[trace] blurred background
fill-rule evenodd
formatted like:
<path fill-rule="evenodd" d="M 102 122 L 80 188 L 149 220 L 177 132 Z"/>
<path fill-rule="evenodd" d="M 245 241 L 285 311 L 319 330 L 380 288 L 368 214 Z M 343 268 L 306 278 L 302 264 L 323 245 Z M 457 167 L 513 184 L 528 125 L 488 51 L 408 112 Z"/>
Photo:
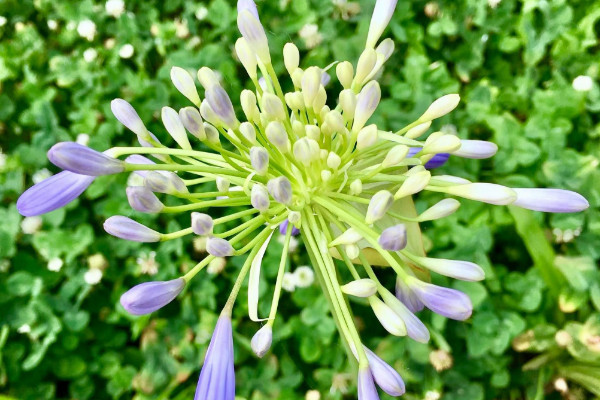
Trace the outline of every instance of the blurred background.
<path fill-rule="evenodd" d="M 56 141 L 75 140 L 99 150 L 135 142 L 110 113 L 110 100 L 119 96 L 133 103 L 151 131 L 166 141 L 159 116 L 161 106 L 181 107 L 188 104 L 170 83 L 169 70 L 173 65 L 195 70 L 205 65 L 219 71 L 236 107 L 240 90 L 249 85 L 232 49 L 238 35 L 234 0 L 191 1 L 95 0 L 0 0 L 0 400 L 93 399 L 191 399 L 210 335 L 243 259 L 218 260 L 194 280 L 176 302 L 150 316 L 133 318 L 117 303 L 122 292 L 141 281 L 173 279 L 204 257 L 204 243 L 188 237 L 156 245 L 131 243 L 108 236 L 101 227 L 104 220 L 114 214 L 129 215 L 162 231 L 174 231 L 190 223 L 185 219 L 133 214 L 123 191 L 128 176 L 100 177 L 76 203 L 41 217 L 21 218 L 14 205 L 21 191 L 56 172 L 44 154 Z M 379 125 L 395 130 L 419 116 L 432 100 L 444 94 L 458 92 L 464 100 L 456 111 L 434 123 L 434 127 L 464 138 L 491 140 L 501 147 L 494 159 L 481 161 L 453 158 L 439 171 L 475 180 L 527 187 L 553 187 L 574 190 L 589 198 L 591 209 L 579 214 L 550 215 L 466 201 L 456 215 L 423 226 L 427 248 L 432 256 L 473 260 L 484 267 L 488 278 L 482 283 L 435 281 L 468 292 L 476 309 L 467 322 L 454 322 L 424 310 L 420 315 L 433 332 L 429 345 L 389 336 L 363 303 L 352 304 L 364 341 L 402 374 L 407 384 L 406 399 L 443 400 L 526 399 L 592 399 L 600 397 L 600 276 L 597 265 L 600 254 L 600 173 L 599 0 L 401 0 L 386 35 L 394 39 L 397 47 L 381 78 L 385 98 L 375 116 Z M 260 361 L 250 351 L 249 340 L 260 326 L 248 320 L 244 289 L 234 311 L 238 399 L 356 399 L 355 381 L 320 289 L 303 266 L 310 264 L 301 243 L 294 243 L 291 260 L 293 274 L 289 275 L 275 326 L 273 349 Z M 356 61 L 364 43 L 374 2 L 335 0 L 258 0 L 278 73 L 284 74 L 281 50 L 287 40 L 301 48 L 302 64 L 324 66 L 335 60 Z M 261 287 L 267 297 L 271 292 L 282 245 L 270 246 Z M 393 274 L 381 269 L 383 280 L 392 284 Z M 422 195 L 416 203 L 421 210 L 430 202 Z"/>

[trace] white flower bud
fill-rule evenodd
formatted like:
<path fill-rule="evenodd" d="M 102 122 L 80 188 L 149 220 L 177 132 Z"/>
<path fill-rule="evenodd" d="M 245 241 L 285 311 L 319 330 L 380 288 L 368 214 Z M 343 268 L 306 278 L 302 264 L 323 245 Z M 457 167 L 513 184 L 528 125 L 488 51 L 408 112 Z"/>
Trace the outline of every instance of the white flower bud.
<path fill-rule="evenodd" d="M 350 183 L 350 194 L 353 195 L 358 195 L 362 193 L 362 182 L 360 179 L 356 179 Z"/>
<path fill-rule="evenodd" d="M 182 123 L 187 130 L 194 136 L 200 140 L 206 140 L 206 135 L 204 127 L 202 118 L 199 111 L 193 107 L 185 107 L 179 111 L 179 117 Z"/>
<path fill-rule="evenodd" d="M 482 159 L 489 158 L 495 155 L 499 147 L 494 143 L 486 141 L 474 140 L 461 140 L 461 145 L 459 149 L 452 152 L 452 154 L 461 157 L 472 159 Z"/>
<path fill-rule="evenodd" d="M 360 150 L 364 149 L 373 145 L 377 142 L 378 136 L 378 130 L 376 124 L 371 125 L 367 126 L 360 130 L 357 137 L 357 149 Z"/>
<path fill-rule="evenodd" d="M 434 119 L 439 118 L 447 114 L 456 108 L 460 101 L 460 96 L 457 94 L 449 94 L 439 98 L 433 102 L 425 112 L 419 119 L 419 121 L 430 121 Z"/>
<path fill-rule="evenodd" d="M 237 40 L 235 44 L 235 48 L 237 56 L 240 61 L 244 67 L 248 75 L 252 79 L 257 79 L 257 62 L 256 55 L 249 46 L 245 39 L 242 37 Z"/>
<path fill-rule="evenodd" d="M 366 48 L 374 48 L 377 42 L 390 21 L 394 12 L 396 6 L 397 0 L 377 0 L 376 3 L 371 20 L 366 43 Z"/>
<path fill-rule="evenodd" d="M 321 85 L 318 90 L 317 95 L 316 95 L 312 104 L 312 108 L 317 112 L 323 115 L 323 109 L 326 105 L 327 95 L 325 90 L 323 86 Z M 328 108 L 325 112 L 329 112 Z"/>
<path fill-rule="evenodd" d="M 282 177 L 275 178 L 268 181 L 267 186 L 267 190 L 276 201 L 282 204 L 288 205 L 291 204 L 293 194 L 291 184 L 287 177 L 281 176 Z"/>
<path fill-rule="evenodd" d="M 269 162 L 269 155 L 266 149 L 262 147 L 255 146 L 250 149 L 250 154 L 249 152 L 251 164 L 254 169 L 258 175 L 264 176 L 268 170 Z"/>
<path fill-rule="evenodd" d="M 295 142 L 293 148 L 293 152 L 294 156 L 298 161 L 307 166 L 314 160 L 318 158 L 319 154 L 318 148 L 318 144 L 315 140 L 304 137 Z"/>
<path fill-rule="evenodd" d="M 198 235 L 211 235 L 213 231 L 214 223 L 213 219 L 207 214 L 196 212 L 191 212 L 191 226 L 194 233 Z"/>
<path fill-rule="evenodd" d="M 410 129 L 405 133 L 405 137 L 410 139 L 414 139 L 420 136 L 424 133 L 429 129 L 431 125 L 431 121 L 427 121 L 427 122 L 422 123 Z"/>
<path fill-rule="evenodd" d="M 259 59 L 265 64 L 270 64 L 271 60 L 269 51 L 268 42 L 264 29 L 259 20 L 251 12 L 246 9 L 238 13 L 237 23 L 239 30 L 251 49 L 255 52 Z"/>
<path fill-rule="evenodd" d="M 230 182 L 226 179 L 220 176 L 216 178 L 216 183 L 217 189 L 221 192 L 228 192 L 230 187 Z"/>
<path fill-rule="evenodd" d="M 375 296 L 369 297 L 369 302 L 376 316 L 384 328 L 391 334 L 397 336 L 405 336 L 407 333 L 406 326 L 402 319 L 387 305 L 385 303 Z"/>
<path fill-rule="evenodd" d="M 341 159 L 339 155 L 332 151 L 331 153 L 330 151 L 327 157 L 327 166 L 333 170 L 337 170 L 339 167 L 341 163 Z"/>
<path fill-rule="evenodd" d="M 340 245 L 355 244 L 363 238 L 362 235 L 353 228 L 349 228 L 330 243 L 328 247 L 334 247 Z"/>
<path fill-rule="evenodd" d="M 321 178 L 323 182 L 329 182 L 332 176 L 332 172 L 329 170 L 322 170 L 321 173 Z"/>
<path fill-rule="evenodd" d="M 205 122 L 204 124 L 204 128 L 208 142 L 216 144 L 220 142 L 220 139 L 218 131 L 214 126 L 210 124 Z"/>
<path fill-rule="evenodd" d="M 291 76 L 295 70 L 299 67 L 299 57 L 300 57 L 298 48 L 292 43 L 286 43 L 283 49 L 284 62 L 286 69 Z"/>
<path fill-rule="evenodd" d="M 162 120 L 165 127 L 168 132 L 178 144 L 182 149 L 191 150 L 191 146 L 187 137 L 187 134 L 177 112 L 173 109 L 169 107 L 162 107 Z"/>
<path fill-rule="evenodd" d="M 353 67 L 351 63 L 347 61 L 344 61 L 337 64 L 336 69 L 336 74 L 341 85 L 346 89 L 351 89 L 352 83 L 354 76 L 354 71 Z"/>
<path fill-rule="evenodd" d="M 339 103 L 341 107 L 344 114 L 344 119 L 347 121 L 353 120 L 355 112 L 357 103 L 357 97 L 354 92 L 350 89 L 346 89 L 341 91 L 339 97 Z"/>
<path fill-rule="evenodd" d="M 139 137 L 148 139 L 150 136 L 144 124 L 135 110 L 127 101 L 118 98 L 111 101 L 111 110 L 119 122 L 132 131 Z"/>
<path fill-rule="evenodd" d="M 460 206 L 460 202 L 455 199 L 449 198 L 440 201 L 419 215 L 418 219 L 420 222 L 434 220 L 443 218 L 455 212 Z"/>
<path fill-rule="evenodd" d="M 453 135 L 449 135 L 442 135 L 432 140 L 427 142 L 423 148 L 422 153 L 423 155 L 428 154 L 449 153 L 453 152 L 457 150 L 461 147 L 461 140 L 457 137 Z"/>
<path fill-rule="evenodd" d="M 402 145 L 396 145 L 388 152 L 382 164 L 382 168 L 387 168 L 395 166 L 402 162 L 408 154 L 409 150 L 408 146 Z"/>
<path fill-rule="evenodd" d="M 287 116 L 283 104 L 279 98 L 275 95 L 266 91 L 263 95 L 261 102 L 262 102 L 262 108 L 268 119 L 273 120 L 277 120 L 281 121 L 285 120 Z"/>
<path fill-rule="evenodd" d="M 341 287 L 342 292 L 353 296 L 365 298 L 372 296 L 377 292 L 377 285 L 373 280 L 369 279 L 360 279 L 348 283 L 342 286 Z"/>
<path fill-rule="evenodd" d="M 290 211 L 288 215 L 288 221 L 293 224 L 295 224 L 299 223 L 301 219 L 301 215 L 300 212 L 296 211 Z"/>
<path fill-rule="evenodd" d="M 364 86 L 357 98 L 357 103 L 352 131 L 357 132 L 361 130 L 372 115 L 380 102 L 381 96 L 381 91 L 379 85 L 376 81 L 371 81 Z"/>
<path fill-rule="evenodd" d="M 342 133 L 346 130 L 345 125 L 344 119 L 339 111 L 333 110 L 326 114 L 325 118 L 325 122 L 330 128 L 333 132 Z"/>
<path fill-rule="evenodd" d="M 257 183 L 252 186 L 251 193 L 251 203 L 253 207 L 262 212 L 269 210 L 270 203 L 269 196 L 267 191 L 265 187 Z"/>
<path fill-rule="evenodd" d="M 256 131 L 254 125 L 251 124 L 253 123 L 248 122 L 244 122 L 239 125 L 239 130 L 246 139 L 251 143 L 256 143 Z"/>
<path fill-rule="evenodd" d="M 266 324 L 259 330 L 256 333 L 252 338 L 251 343 L 251 347 L 253 351 L 258 357 L 262 358 L 270 348 L 272 343 L 272 328 L 270 324 Z"/>
<path fill-rule="evenodd" d="M 309 138 L 317 141 L 320 140 L 321 132 L 320 128 L 318 126 L 314 125 L 307 125 L 305 126 L 306 136 Z"/>
<path fill-rule="evenodd" d="M 173 67 L 170 73 L 171 79 L 174 85 L 179 91 L 194 104 L 198 107 L 200 104 L 200 100 L 193 78 L 185 69 L 178 67 Z"/>
<path fill-rule="evenodd" d="M 272 121 L 267 125 L 266 130 L 266 134 L 269 141 L 283 153 L 285 153 L 289 150 L 290 144 L 289 139 L 284 126 L 281 122 L 277 121 Z"/>
<path fill-rule="evenodd" d="M 321 86 L 321 72 L 320 68 L 316 67 L 309 67 L 304 73 L 302 77 L 301 84 L 304 103 L 307 108 L 313 108 L 313 103 L 318 93 Z"/>
<path fill-rule="evenodd" d="M 252 91 L 246 89 L 241 92 L 240 97 L 241 106 L 248 121 L 256 123 L 260 122 L 260 111 L 257 105 L 257 101 L 256 96 Z"/>
<path fill-rule="evenodd" d="M 298 68 L 292 73 L 291 77 L 295 88 L 300 88 L 302 85 L 302 80 L 304 75 L 304 71 L 300 68 Z"/>
<path fill-rule="evenodd" d="M 221 126 L 222 122 L 216 114 L 209 103 L 207 99 L 204 99 L 201 103 L 200 109 L 201 117 L 205 120 L 214 125 Z"/>
<path fill-rule="evenodd" d="M 444 187 L 443 191 L 449 194 L 459 196 L 465 198 L 484 202 L 496 205 L 507 205 L 513 203 L 517 198 L 517 193 L 510 188 L 495 184 L 485 183 L 469 183 L 453 186 Z"/>
<path fill-rule="evenodd" d="M 421 191 L 428 185 L 431 178 L 431 174 L 428 170 L 424 170 L 419 172 L 414 173 L 408 176 L 394 196 L 394 199 L 398 199 L 404 197 L 417 193 Z"/>
<path fill-rule="evenodd" d="M 347 256 L 352 260 L 358 258 L 360 253 L 360 249 L 357 245 L 353 244 L 347 244 L 349 245 L 344 245 L 344 250 Z"/>
<path fill-rule="evenodd" d="M 210 68 L 206 67 L 201 67 L 197 74 L 198 79 L 201 84 L 206 90 L 215 85 L 219 85 L 219 81 L 217 76 Z"/>
<path fill-rule="evenodd" d="M 376 51 L 372 48 L 366 48 L 363 52 L 359 58 L 357 65 L 356 74 L 354 78 L 354 83 L 358 85 L 362 85 L 367 77 L 371 72 L 375 66 L 377 59 L 377 55 Z"/>
<path fill-rule="evenodd" d="M 376 221 L 382 218 L 387 212 L 393 203 L 394 199 L 393 195 L 387 190 L 381 190 L 372 197 L 368 206 L 365 221 L 367 224 L 371 224 Z"/>

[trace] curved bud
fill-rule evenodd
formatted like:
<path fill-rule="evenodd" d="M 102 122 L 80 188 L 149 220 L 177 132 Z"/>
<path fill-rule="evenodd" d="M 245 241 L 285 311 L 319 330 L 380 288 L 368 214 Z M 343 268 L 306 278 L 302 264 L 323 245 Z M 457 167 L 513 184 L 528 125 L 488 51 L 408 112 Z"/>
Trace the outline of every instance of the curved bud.
<path fill-rule="evenodd" d="M 404 224 L 399 224 L 394 226 L 393 226 L 386 229 L 382 232 L 378 240 L 378 242 L 384 250 L 391 251 L 397 251 L 401 250 L 405 248 L 407 244 L 407 237 L 406 228 Z"/>
<path fill-rule="evenodd" d="M 217 257 L 223 257 L 232 256 L 235 251 L 232 245 L 226 240 L 221 238 L 213 237 L 209 237 L 206 243 L 206 251 L 211 255 Z"/>
<path fill-rule="evenodd" d="M 353 296 L 365 298 L 375 295 L 377 292 L 377 285 L 373 280 L 369 279 L 360 279 L 348 283 L 342 286 L 341 287 L 342 292 Z"/>
<path fill-rule="evenodd" d="M 256 183 L 252 186 L 251 193 L 251 205 L 258 210 L 262 212 L 267 211 L 270 205 L 270 201 L 268 193 L 265 187 L 260 184 Z"/>
<path fill-rule="evenodd" d="M 266 324 L 260 329 L 256 333 L 252 338 L 251 343 L 251 347 L 253 351 L 258 357 L 262 358 L 267 352 L 270 348 L 272 343 L 272 328 L 270 324 Z"/>
<path fill-rule="evenodd" d="M 375 295 L 368 298 L 369 303 L 373 310 L 373 311 L 383 327 L 391 334 L 397 336 L 405 336 L 407 333 L 406 326 L 403 320 L 391 308 L 378 298 Z"/>
<path fill-rule="evenodd" d="M 452 214 L 460 207 L 460 202 L 455 199 L 448 198 L 440 201 L 428 209 L 418 216 L 419 222 L 428 221 L 439 219 L 443 218 Z"/>
<path fill-rule="evenodd" d="M 472 315 L 472 304 L 468 296 L 460 291 L 423 282 L 413 277 L 408 277 L 406 282 L 413 291 L 425 305 L 429 309 L 436 313 L 455 320 L 466 320 Z"/>
<path fill-rule="evenodd" d="M 407 138 L 411 139 L 415 139 L 417 138 L 427 131 L 430 127 L 432 123 L 431 121 L 427 121 L 415 126 L 407 131 L 404 136 Z"/>
<path fill-rule="evenodd" d="M 390 149 L 382 163 L 382 167 L 385 168 L 396 166 L 406 158 L 409 153 L 409 148 L 405 145 L 396 145 Z"/>
<path fill-rule="evenodd" d="M 185 128 L 195 137 L 202 141 L 206 140 L 206 135 L 204 127 L 202 118 L 199 111 L 193 107 L 185 107 L 179 111 L 179 116 L 180 120 Z"/>
<path fill-rule="evenodd" d="M 269 51 L 268 42 L 264 29 L 260 22 L 259 18 L 252 13 L 249 9 L 243 9 L 242 11 L 238 10 L 237 24 L 239 30 L 251 49 L 255 52 L 259 59 L 265 64 L 270 64 L 271 60 Z"/>
<path fill-rule="evenodd" d="M 158 213 L 163 210 L 164 206 L 153 192 L 148 188 L 144 186 L 130 186 L 132 187 L 127 187 L 126 192 L 129 204 L 134 210 L 145 213 Z"/>
<path fill-rule="evenodd" d="M 88 147 L 75 142 L 61 142 L 54 145 L 48 152 L 48 158 L 54 165 L 77 174 L 92 176 L 108 175 L 123 172 L 125 168 L 125 163 L 104 153 L 99 152 Z"/>
<path fill-rule="evenodd" d="M 121 304 L 128 313 L 135 315 L 143 315 L 151 313 L 163 307 L 173 301 L 185 287 L 186 283 L 183 277 L 168 281 L 162 281 L 146 282 L 135 286 L 123 294 L 120 299 Z"/>
<path fill-rule="evenodd" d="M 390 21 L 394 12 L 396 6 L 397 0 L 377 0 L 372 16 L 370 24 L 366 43 L 366 47 L 370 48 L 374 48 L 377 42 L 383 33 Z"/>
<path fill-rule="evenodd" d="M 446 276 L 465 281 L 479 281 L 485 279 L 485 274 L 481 267 L 471 262 L 459 260 L 442 259 L 422 257 L 410 256 L 420 265 L 430 270 Z"/>
<path fill-rule="evenodd" d="M 121 216 L 113 216 L 104 221 L 104 228 L 106 232 L 116 237 L 127 240 L 139 242 L 144 242 L 148 243 L 153 242 L 159 242 L 161 239 L 161 234 L 127 217 Z"/>
<path fill-rule="evenodd" d="M 410 195 L 415 194 L 421 191 L 429 184 L 431 177 L 431 173 L 425 170 L 423 171 L 417 172 L 407 176 L 406 180 L 402 184 L 398 191 L 396 193 L 394 197 L 396 199 L 402 198 Z"/>
<path fill-rule="evenodd" d="M 286 69 L 291 76 L 295 70 L 299 67 L 299 51 L 295 44 L 289 42 L 285 44 L 283 49 L 284 63 Z"/>
<path fill-rule="evenodd" d="M 512 204 L 523 208 L 537 211 L 559 213 L 581 212 L 589 207 L 589 202 L 582 196 L 576 192 L 558 189 L 517 188 L 513 190 L 517 193 L 517 198 Z"/>
<path fill-rule="evenodd" d="M 379 84 L 375 81 L 371 81 L 364 86 L 357 98 L 357 103 L 354 120 L 352 128 L 353 133 L 361 130 L 377 108 L 381 98 L 381 92 Z"/>
<path fill-rule="evenodd" d="M 178 67 L 172 67 L 170 73 L 171 79 L 174 85 L 178 90 L 181 93 L 187 98 L 194 104 L 199 107 L 200 103 L 200 99 L 192 76 L 185 69 Z"/>
<path fill-rule="evenodd" d="M 162 107 L 162 120 L 165 127 L 168 132 L 171 136 L 177 143 L 182 149 L 191 150 L 191 146 L 188 139 L 187 134 L 183 125 L 183 124 L 179 118 L 179 114 L 173 109 L 169 107 Z"/>
<path fill-rule="evenodd" d="M 257 78 L 257 60 L 256 55 L 251 49 L 246 40 L 242 37 L 237 40 L 235 44 L 235 48 L 237 56 L 240 61 L 244 67 L 249 77 L 253 80 Z"/>
<path fill-rule="evenodd" d="M 132 131 L 138 136 L 144 138 L 148 138 L 149 134 L 144 124 L 135 110 L 128 101 L 118 98 L 111 101 L 111 111 L 120 123 Z"/>
<path fill-rule="evenodd" d="M 457 94 L 449 94 L 439 98 L 433 102 L 425 112 L 419 119 L 419 121 L 430 121 L 441 117 L 447 114 L 452 111 L 456 108 L 460 101 L 460 96 Z"/>
<path fill-rule="evenodd" d="M 192 230 L 195 234 L 203 236 L 204 235 L 211 235 L 213 231 L 214 222 L 211 216 L 207 214 L 203 213 L 195 212 L 191 212 L 191 226 Z"/>
<path fill-rule="evenodd" d="M 249 155 L 251 164 L 254 169 L 258 175 L 264 176 L 268 170 L 269 162 L 269 155 L 266 149 L 262 147 L 255 146 L 250 149 Z"/>
<path fill-rule="evenodd" d="M 372 124 L 363 128 L 362 128 L 358 134 L 357 139 L 357 149 L 360 150 L 364 149 L 373 145 L 377 142 L 378 136 L 378 130 L 376 124 Z"/>
<path fill-rule="evenodd" d="M 290 181 L 286 177 L 282 176 L 281 177 L 275 178 L 268 181 L 267 186 L 268 191 L 274 199 L 278 202 L 282 204 L 289 205 L 292 200 L 292 189 Z"/>
<path fill-rule="evenodd" d="M 496 153 L 499 147 L 494 143 L 486 141 L 476 140 L 461 140 L 461 145 L 459 149 L 452 152 L 452 154 L 460 157 L 472 159 L 483 159 L 493 157 Z"/>
<path fill-rule="evenodd" d="M 290 144 L 289 139 L 284 126 L 281 122 L 277 121 L 272 121 L 267 125 L 266 130 L 267 139 L 277 148 L 280 152 L 285 153 L 289 150 Z"/>

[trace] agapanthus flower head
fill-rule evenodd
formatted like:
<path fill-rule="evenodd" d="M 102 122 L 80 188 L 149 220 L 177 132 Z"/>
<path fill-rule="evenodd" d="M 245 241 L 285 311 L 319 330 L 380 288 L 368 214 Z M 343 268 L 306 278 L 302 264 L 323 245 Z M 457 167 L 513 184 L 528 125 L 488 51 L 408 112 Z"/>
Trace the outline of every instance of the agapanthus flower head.
<path fill-rule="evenodd" d="M 477 159 L 492 157 L 499 149 L 494 143 L 460 138 L 447 130 L 428 133 L 434 121 L 459 107 L 459 94 L 443 94 L 409 125 L 391 130 L 370 122 L 381 101 L 382 91 L 377 78 L 395 51 L 392 39 L 381 39 L 397 5 L 395 0 L 376 0 L 364 50 L 355 63 L 336 59 L 337 65 L 306 65 L 298 48 L 290 42 L 276 52 L 282 53 L 289 84 L 282 86 L 272 63 L 267 35 L 253 0 L 239 0 L 237 23 L 241 35 L 234 48 L 253 86 L 238 95 L 243 113 L 235 113 L 236 96 L 231 96 L 215 71 L 201 65 L 196 76 L 203 90 L 198 90 L 193 74 L 177 66 L 170 71 L 174 86 L 191 104 L 179 110 L 165 106 L 160 110 L 165 132 L 150 134 L 133 106 L 119 98 L 110 103 L 114 116 L 138 137 L 139 147 L 116 147 L 103 153 L 74 142 L 57 143 L 48 153 L 49 159 L 64 171 L 35 185 L 23 194 L 16 205 L 24 216 L 38 215 L 62 207 L 80 195 L 97 176 L 132 172 L 142 177 L 142 184 L 125 189 L 134 217 L 112 216 L 103 225 L 109 234 L 126 240 L 151 243 L 198 234 L 208 255 L 182 277 L 164 282 L 151 282 L 136 286 L 121 297 L 124 308 L 135 315 L 153 311 L 173 300 L 189 280 L 217 259 L 222 270 L 225 257 L 247 255 L 212 337 L 197 388 L 195 399 L 233 400 L 235 387 L 231 311 L 244 280 L 248 277 L 248 307 L 250 320 L 264 324 L 252 340 L 252 349 L 261 357 L 270 347 L 282 289 L 291 291 L 311 285 L 316 274 L 338 324 L 341 338 L 354 351 L 359 368 L 358 385 L 359 399 L 378 399 L 374 382 L 393 397 L 405 391 L 401 376 L 362 344 L 345 296 L 364 297 L 385 329 L 392 334 L 423 342 L 429 341 L 429 331 L 416 314 L 425 307 L 445 317 L 464 320 L 472 314 L 472 303 L 464 293 L 429 283 L 431 273 L 473 282 L 484 279 L 484 270 L 471 261 L 434 258 L 425 253 L 419 223 L 448 217 L 460 207 L 460 198 L 496 205 L 511 205 L 538 211 L 579 212 L 590 206 L 580 194 L 560 189 L 513 189 L 498 184 L 475 182 L 437 172 L 454 157 Z M 269 315 L 259 315 L 261 264 L 277 229 L 277 241 L 283 244 Z M 136 213 L 189 213 L 189 227 L 164 234 L 135 221 Z M 290 273 L 288 256 L 299 233 L 314 265 Z M 413 199 L 424 191 L 437 193 L 440 199 L 418 215 Z M 395 274 L 395 282 L 381 282 L 373 266 L 389 266 Z M 343 89 L 338 93 L 327 92 L 328 81 L 337 78 Z M 212 213 L 218 207 L 235 207 L 236 211 L 223 216 Z M 171 137 L 177 147 L 165 147 L 158 138 Z M 340 269 L 347 269 L 352 278 L 346 282 L 340 281 Z M 212 192 L 199 185 L 210 183 Z M 395 284 L 395 295 L 389 291 Z"/>

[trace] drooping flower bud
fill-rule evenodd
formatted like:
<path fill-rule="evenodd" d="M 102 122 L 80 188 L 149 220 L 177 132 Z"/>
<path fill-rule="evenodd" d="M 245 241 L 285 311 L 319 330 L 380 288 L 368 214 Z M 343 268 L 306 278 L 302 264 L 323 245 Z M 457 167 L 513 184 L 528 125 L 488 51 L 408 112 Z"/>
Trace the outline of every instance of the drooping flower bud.
<path fill-rule="evenodd" d="M 269 162 L 269 155 L 266 149 L 262 147 L 255 146 L 250 149 L 249 155 L 251 164 L 254 169 L 258 175 L 264 176 L 268 170 Z"/>
<path fill-rule="evenodd" d="M 161 234 L 127 217 L 121 216 L 112 216 L 105 221 L 104 228 L 106 232 L 116 237 L 127 240 L 139 242 L 144 242 L 148 243 L 153 242 L 157 242 L 161 240 Z"/>
<path fill-rule="evenodd" d="M 369 279 L 359 279 L 346 284 L 341 287 L 342 292 L 353 296 L 365 298 L 372 296 L 377 292 L 377 285 L 373 280 Z"/>
<path fill-rule="evenodd" d="M 537 211 L 559 213 L 566 213 L 583 211 L 589 207 L 589 202 L 582 196 L 575 192 L 559 189 L 516 188 L 512 190 L 517 193 L 517 198 L 512 204 L 523 208 Z"/>
<path fill-rule="evenodd" d="M 425 306 L 408 286 L 401 277 L 398 277 L 396 281 L 396 296 L 400 302 L 406 306 L 412 313 L 420 312 Z"/>
<path fill-rule="evenodd" d="M 372 373 L 371 375 L 371 371 L 368 367 L 366 368 L 360 368 L 358 375 L 358 400 L 380 400 L 374 383 Z"/>
<path fill-rule="evenodd" d="M 194 233 L 201 236 L 206 235 L 211 235 L 213 231 L 214 222 L 211 216 L 205 213 L 193 212 L 191 215 L 191 227 Z"/>
<path fill-rule="evenodd" d="M 364 127 L 367 121 L 372 115 L 380 102 L 381 92 L 379 84 L 375 81 L 371 81 L 364 86 L 357 98 L 357 103 L 354 120 L 352 128 L 352 132 L 358 132 Z"/>
<path fill-rule="evenodd" d="M 204 127 L 202 118 L 199 111 L 193 107 L 185 107 L 179 111 L 179 117 L 181 121 L 184 126 L 191 134 L 197 138 L 202 141 L 206 140 L 206 135 Z"/>
<path fill-rule="evenodd" d="M 390 334 L 397 336 L 405 336 L 407 333 L 406 326 L 403 320 L 391 308 L 378 298 L 375 295 L 368 298 L 370 305 L 381 324 Z"/>
<path fill-rule="evenodd" d="M 431 178 L 431 173 L 425 170 L 418 172 L 408 175 L 408 176 L 394 196 L 395 199 L 397 199 L 411 195 L 417 193 L 421 191 L 428 185 Z"/>
<path fill-rule="evenodd" d="M 145 213 L 158 213 L 163 210 L 164 206 L 154 193 L 148 188 L 144 186 L 133 186 L 127 188 L 126 192 L 129 204 L 134 210 Z"/>
<path fill-rule="evenodd" d="M 381 190 L 374 195 L 371 199 L 366 214 L 365 221 L 367 224 L 371 224 L 376 221 L 382 218 L 387 212 L 393 203 L 394 199 L 393 195 L 389 191 L 385 190 Z"/>
<path fill-rule="evenodd" d="M 292 187 L 290 182 L 287 177 L 281 176 L 282 177 L 275 178 L 268 181 L 267 186 L 268 191 L 275 200 L 280 203 L 287 205 L 291 204 L 292 198 Z"/>
<path fill-rule="evenodd" d="M 421 281 L 413 277 L 408 277 L 406 283 L 426 306 L 434 312 L 452 319 L 459 320 L 466 320 L 472 315 L 472 303 L 467 295 L 457 290 L 438 286 Z"/>
<path fill-rule="evenodd" d="M 124 162 L 120 160 L 82 145 L 75 142 L 60 142 L 52 147 L 48 152 L 48 158 L 54 165 L 77 174 L 92 176 L 108 175 L 123 172 L 125 168 Z"/>
<path fill-rule="evenodd" d="M 256 54 L 252 50 L 248 44 L 245 38 L 242 37 L 237 40 L 235 44 L 235 48 L 236 52 L 238 58 L 242 64 L 248 75 L 253 80 L 257 78 L 257 63 Z"/>
<path fill-rule="evenodd" d="M 267 353 L 271 346 L 272 342 L 272 328 L 270 324 L 266 324 L 260 329 L 256 333 L 252 338 L 251 343 L 251 347 L 253 351 L 257 356 L 261 358 Z"/>
<path fill-rule="evenodd" d="M 434 220 L 443 218 L 452 214 L 460 207 L 460 202 L 455 199 L 448 198 L 442 200 L 420 214 L 418 218 L 420 222 Z"/>
<path fill-rule="evenodd" d="M 366 43 L 366 47 L 370 48 L 374 48 L 377 42 L 383 33 L 390 21 L 394 12 L 396 6 L 397 0 L 377 0 L 372 16 L 369 29 Z"/>
<path fill-rule="evenodd" d="M 186 285 L 184 278 L 179 278 L 168 281 L 160 281 L 146 282 L 135 286 L 123 294 L 120 299 L 120 303 L 127 312 L 134 315 L 144 315 L 154 312 L 168 304 L 176 298 Z"/>
<path fill-rule="evenodd" d="M 449 94 L 439 98 L 433 102 L 425 112 L 418 120 L 424 122 L 439 118 L 447 114 L 456 108 L 460 101 L 460 96 L 457 94 Z"/>
<path fill-rule="evenodd" d="M 284 45 L 283 52 L 285 68 L 291 76 L 294 72 L 299 66 L 299 51 L 295 44 L 289 42 Z"/>
<path fill-rule="evenodd" d="M 149 133 L 144 124 L 135 110 L 128 101 L 118 98 L 111 101 L 111 110 L 119 122 L 132 131 L 139 137 L 148 139 Z"/>
<path fill-rule="evenodd" d="M 169 107 L 162 107 L 162 120 L 165 127 L 168 132 L 171 136 L 177 143 L 182 149 L 190 150 L 191 148 L 184 126 L 179 117 L 179 114 L 173 109 Z"/>
<path fill-rule="evenodd" d="M 269 195 L 266 188 L 259 183 L 255 183 L 252 187 L 251 192 L 251 202 L 252 206 L 262 212 L 269 210 L 270 202 Z"/>
<path fill-rule="evenodd" d="M 178 67 L 172 67 L 170 74 L 172 82 L 177 89 L 187 98 L 194 104 L 198 107 L 200 106 L 200 100 L 193 78 L 185 69 Z"/>
<path fill-rule="evenodd" d="M 407 239 L 406 228 L 404 224 L 399 224 L 394 226 L 393 226 L 386 229 L 382 232 L 378 240 L 378 242 L 384 250 L 391 251 L 397 251 L 401 250 L 405 248 L 407 244 Z"/>
<path fill-rule="evenodd" d="M 474 140 L 461 140 L 461 145 L 459 149 L 452 152 L 452 154 L 460 157 L 472 159 L 483 159 L 493 157 L 496 153 L 499 147 L 494 143 L 486 141 Z"/>
<path fill-rule="evenodd" d="M 221 238 L 213 237 L 209 237 L 206 244 L 206 251 L 211 255 L 218 257 L 225 257 L 232 256 L 235 251 L 232 245 L 226 240 Z"/>
<path fill-rule="evenodd" d="M 378 136 L 378 130 L 376 124 L 372 124 L 363 128 L 362 128 L 358 134 L 357 139 L 357 149 L 360 150 L 364 149 L 373 145 L 377 142 Z"/>
<path fill-rule="evenodd" d="M 409 152 L 409 148 L 405 145 L 397 145 L 390 149 L 382 163 L 382 167 L 385 168 L 396 166 L 406 158 Z"/>

